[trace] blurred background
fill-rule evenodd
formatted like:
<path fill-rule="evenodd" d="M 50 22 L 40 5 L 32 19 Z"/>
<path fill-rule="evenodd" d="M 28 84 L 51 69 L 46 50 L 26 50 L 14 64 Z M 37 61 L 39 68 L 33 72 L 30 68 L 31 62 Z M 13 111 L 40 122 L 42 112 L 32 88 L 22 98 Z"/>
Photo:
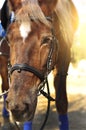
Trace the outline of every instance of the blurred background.
<path fill-rule="evenodd" d="M 77 9 L 79 17 L 79 27 L 76 33 L 75 41 L 74 42 L 73 47 L 73 51 L 74 55 L 73 53 L 76 62 L 77 61 L 84 59 L 85 61 L 86 59 L 86 0 L 73 0 Z"/>
<path fill-rule="evenodd" d="M 67 83 L 68 85 L 68 92 L 70 93 L 74 92 L 72 93 L 79 93 L 86 94 L 86 0 L 73 0 L 74 3 L 77 9 L 79 17 L 79 26 L 77 31 L 76 32 L 74 42 L 72 48 L 72 54 L 71 61 L 68 74 L 69 74 L 68 77 Z"/>

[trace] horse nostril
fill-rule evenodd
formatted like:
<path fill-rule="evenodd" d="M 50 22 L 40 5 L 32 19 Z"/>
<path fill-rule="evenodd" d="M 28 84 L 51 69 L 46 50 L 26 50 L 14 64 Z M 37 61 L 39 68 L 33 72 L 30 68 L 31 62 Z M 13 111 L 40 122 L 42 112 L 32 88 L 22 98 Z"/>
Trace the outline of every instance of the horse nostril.
<path fill-rule="evenodd" d="M 11 112 L 12 110 L 15 111 L 13 110 L 18 111 L 19 109 L 19 105 L 15 103 L 10 101 L 7 99 L 6 100 L 6 108 L 10 110 Z"/>
<path fill-rule="evenodd" d="M 27 111 L 29 112 L 29 104 L 28 103 L 24 103 L 25 108 L 24 106 L 24 112 L 28 112 Z"/>
<path fill-rule="evenodd" d="M 19 106 L 17 105 L 15 105 L 15 110 L 19 110 Z"/>
<path fill-rule="evenodd" d="M 29 104 L 28 103 L 24 103 L 25 107 L 26 108 L 24 109 L 29 111 Z"/>
<path fill-rule="evenodd" d="M 22 111 L 20 110 L 18 105 L 16 105 L 10 109 L 12 113 L 17 114 L 18 114 L 18 112 Z"/>
<path fill-rule="evenodd" d="M 25 112 L 29 111 L 29 104 L 24 102 L 25 103 L 19 104 L 17 101 L 16 103 L 12 101 L 12 102 L 8 99 L 6 99 L 6 108 L 10 110 L 13 114 L 17 114 L 21 112 Z"/>

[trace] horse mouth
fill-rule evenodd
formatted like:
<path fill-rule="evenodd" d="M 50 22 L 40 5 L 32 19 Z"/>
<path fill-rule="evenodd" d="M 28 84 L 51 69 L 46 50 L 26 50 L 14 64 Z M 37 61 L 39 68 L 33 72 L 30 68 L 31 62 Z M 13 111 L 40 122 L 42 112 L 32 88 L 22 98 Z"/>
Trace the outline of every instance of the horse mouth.
<path fill-rule="evenodd" d="M 14 121 L 23 122 L 28 120 L 28 121 L 33 119 L 34 115 L 34 109 L 31 108 L 33 107 L 29 108 L 28 104 L 27 107 L 23 110 L 15 110 L 17 109 L 11 110 L 11 112 L 12 116 L 14 120 Z"/>
<path fill-rule="evenodd" d="M 24 110 L 26 111 L 18 111 L 12 112 L 12 116 L 14 121 L 23 122 L 28 120 L 32 120 L 34 116 L 34 112 L 30 112 L 27 110 L 28 111 Z"/>

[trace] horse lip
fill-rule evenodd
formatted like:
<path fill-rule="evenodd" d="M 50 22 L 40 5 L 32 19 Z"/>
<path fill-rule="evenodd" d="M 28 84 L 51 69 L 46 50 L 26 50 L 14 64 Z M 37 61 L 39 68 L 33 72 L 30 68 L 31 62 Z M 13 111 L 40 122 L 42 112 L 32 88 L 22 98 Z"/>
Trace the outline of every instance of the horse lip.
<path fill-rule="evenodd" d="M 19 111 L 13 111 L 15 112 L 11 111 L 12 112 L 12 116 L 15 121 L 24 122 L 22 121 L 32 120 L 33 116 L 34 116 L 34 112 L 32 110 L 32 112 L 27 109 L 23 110 L 25 111 L 21 111 L 17 112 Z"/>
<path fill-rule="evenodd" d="M 25 112 L 25 113 L 22 114 L 22 112 L 20 115 L 16 115 L 12 114 L 12 116 L 15 121 L 22 122 L 29 120 L 32 120 L 34 115 L 34 113 L 30 113 L 29 115 L 29 112 Z"/>
<path fill-rule="evenodd" d="M 31 113 L 30 116 L 28 113 L 24 113 L 23 117 L 24 121 L 31 120 L 33 119 L 34 115 L 34 113 Z M 27 116 L 29 115 L 29 117 Z"/>

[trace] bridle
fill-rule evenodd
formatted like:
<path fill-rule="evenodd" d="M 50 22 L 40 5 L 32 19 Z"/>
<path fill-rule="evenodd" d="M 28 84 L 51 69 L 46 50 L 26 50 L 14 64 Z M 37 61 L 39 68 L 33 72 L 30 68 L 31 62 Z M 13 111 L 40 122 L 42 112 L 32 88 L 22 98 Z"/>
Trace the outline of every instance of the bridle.
<path fill-rule="evenodd" d="M 16 64 L 10 68 L 10 74 L 12 74 L 16 69 L 18 73 L 21 73 L 21 71 L 27 71 L 33 73 L 35 75 L 42 81 L 44 80 L 44 76 L 42 75 L 40 71 L 39 71 L 35 68 L 31 66 L 27 65 L 29 64 L 24 63 L 22 64 Z"/>
<path fill-rule="evenodd" d="M 43 82 L 49 73 L 50 73 L 54 66 L 52 68 L 52 56 L 54 48 L 54 42 L 57 42 L 57 40 L 54 35 L 53 29 L 51 29 L 52 33 L 52 41 L 50 45 L 50 48 L 47 60 L 47 71 L 45 75 L 35 68 L 34 67 L 27 64 L 26 63 L 18 64 L 13 65 L 10 69 L 10 74 L 11 76 L 13 72 L 17 70 L 17 72 L 21 73 L 21 71 L 27 71 L 32 73 L 36 76 L 42 81 L 40 82 Z M 48 16 L 46 16 L 46 19 L 50 22 L 52 22 L 52 18 Z M 12 21 L 15 22 L 16 21 L 16 17 L 14 14 L 14 17 Z M 32 17 L 30 17 L 31 21 L 34 20 Z"/>
<path fill-rule="evenodd" d="M 53 64 L 52 61 L 53 63 L 52 58 L 53 52 L 55 47 L 54 46 L 55 43 L 53 42 L 56 42 L 56 39 L 54 35 L 52 41 L 50 44 L 50 48 L 47 60 L 47 65 L 46 63 L 47 69 L 45 70 L 47 70 L 45 74 L 44 74 L 40 71 L 34 67 L 27 64 L 26 63 L 18 64 L 13 65 L 10 69 L 10 75 L 12 75 L 14 71 L 18 71 L 16 72 L 21 73 L 21 71 L 25 71 L 33 73 L 33 74 L 39 78 L 41 82 L 38 87 L 39 91 L 42 90 L 39 88 L 43 88 L 41 87 L 45 85 L 43 84 L 46 84 L 46 80 L 48 76 L 48 75 L 54 67 L 55 66 L 51 64 Z"/>
<path fill-rule="evenodd" d="M 27 71 L 32 73 L 36 76 L 42 81 L 40 82 L 43 82 L 54 67 L 54 64 L 52 68 L 52 56 L 54 48 L 54 42 L 57 42 L 57 40 L 54 35 L 53 29 L 51 29 L 52 33 L 52 41 L 50 45 L 50 49 L 47 60 L 47 71 L 45 75 L 38 70 L 32 66 L 29 65 L 25 63 L 20 64 L 16 64 L 10 67 L 10 74 L 11 76 L 13 72 L 17 70 L 18 73 L 21 73 L 21 71 Z M 46 16 L 46 19 L 50 22 L 52 22 L 52 18 L 48 16 Z M 16 20 L 16 16 L 14 15 L 13 19 L 12 17 L 12 22 L 15 22 Z M 31 16 L 30 18 L 32 22 L 34 20 Z"/>
<path fill-rule="evenodd" d="M 56 46 L 55 45 L 57 41 L 54 35 L 53 36 L 52 41 L 50 45 L 50 48 L 49 53 L 47 58 L 47 62 L 46 67 L 47 65 L 47 70 L 45 75 L 37 69 L 32 66 L 30 66 L 27 64 L 22 63 L 24 64 L 17 64 L 13 65 L 10 69 L 10 74 L 11 76 L 13 72 L 16 71 L 19 73 L 21 73 L 21 71 L 25 71 L 33 73 L 33 74 L 39 78 L 41 82 L 38 86 L 38 96 L 41 94 L 47 98 L 48 100 L 47 108 L 45 118 L 41 127 L 40 130 L 43 130 L 47 121 L 49 113 L 50 107 L 50 103 L 51 101 L 55 101 L 55 99 L 50 96 L 50 92 L 48 80 L 48 75 L 54 67 L 53 60 L 52 62 L 53 54 L 54 50 Z M 44 91 L 44 88 L 46 84 L 46 86 L 47 92 Z M 19 130 L 20 130 L 18 125 L 16 123 L 15 121 L 15 123 L 16 125 Z"/>
<path fill-rule="evenodd" d="M 52 57 L 53 59 L 53 53 L 56 46 L 56 44 L 55 46 L 56 42 L 58 42 L 53 32 L 53 30 L 51 30 L 52 32 L 52 40 L 50 44 L 50 48 L 49 53 L 47 58 L 46 69 L 47 70 L 45 74 L 44 74 L 40 71 L 34 67 L 29 65 L 25 63 L 19 64 L 15 64 L 12 66 L 11 66 L 9 70 L 10 70 L 9 75 L 11 76 L 15 70 L 16 71 L 19 73 L 21 73 L 21 71 L 25 71 L 33 73 L 33 74 L 39 78 L 41 82 L 40 83 L 38 86 L 38 95 L 42 94 L 44 96 L 48 99 L 47 111 L 46 112 L 45 119 L 42 125 L 40 130 L 43 130 L 45 125 L 48 118 L 50 106 L 50 101 L 55 101 L 55 99 L 53 99 L 50 95 L 49 85 L 48 80 L 48 76 L 51 71 L 52 70 L 54 69 L 54 65 L 55 65 L 53 62 Z M 48 21 L 49 20 L 51 23 L 52 21 L 52 19 L 50 17 L 46 17 Z M 47 89 L 47 93 L 43 90 L 45 86 L 46 84 Z M 9 91 L 8 89 L 7 94 Z M 18 128 L 18 125 L 17 126 Z"/>
<path fill-rule="evenodd" d="M 47 70 L 45 75 L 38 70 L 34 67 L 32 66 L 27 65 L 29 64 L 24 63 L 20 64 L 16 64 L 12 66 L 10 64 L 9 71 L 9 78 L 15 70 L 16 71 L 19 73 L 21 73 L 21 71 L 25 71 L 33 73 L 33 74 L 39 78 L 41 82 L 38 87 L 40 89 L 37 91 L 40 91 L 42 87 L 46 84 L 48 74 L 49 74 L 54 67 L 54 65 L 52 66 L 53 63 L 51 62 L 53 62 L 52 59 L 53 52 L 55 47 L 54 46 L 55 42 L 58 42 L 54 35 L 53 29 L 51 29 L 52 33 L 52 41 L 50 45 L 50 48 L 47 60 Z M 46 19 L 50 22 L 52 22 L 52 18 L 47 16 Z M 7 37 L 4 37 L 1 42 L 1 44 L 4 39 L 5 39 L 9 46 L 9 43 L 7 39 L 5 38 Z M 16 17 L 14 16 L 12 20 L 12 22 L 15 22 L 16 21 Z M 31 20 L 34 20 L 32 18 L 31 16 Z M 7 92 L 8 94 L 8 91 Z"/>

